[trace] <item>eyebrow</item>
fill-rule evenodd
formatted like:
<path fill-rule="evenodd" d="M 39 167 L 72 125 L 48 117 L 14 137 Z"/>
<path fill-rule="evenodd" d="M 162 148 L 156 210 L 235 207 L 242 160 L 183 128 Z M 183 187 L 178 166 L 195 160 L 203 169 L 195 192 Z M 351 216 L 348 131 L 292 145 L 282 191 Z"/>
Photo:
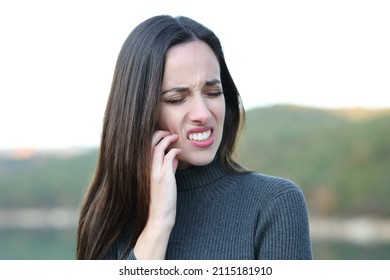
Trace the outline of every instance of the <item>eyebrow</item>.
<path fill-rule="evenodd" d="M 208 86 L 212 86 L 217 84 L 221 84 L 221 81 L 217 79 L 214 79 L 210 81 L 206 81 L 205 85 Z"/>
<path fill-rule="evenodd" d="M 164 91 L 160 94 L 162 95 L 168 92 L 184 92 L 189 90 L 189 88 L 187 87 L 174 87 L 172 88 Z M 214 80 L 207 81 L 205 82 L 205 86 L 212 86 L 217 84 L 221 84 L 221 81 L 217 79 L 212 79 Z"/>

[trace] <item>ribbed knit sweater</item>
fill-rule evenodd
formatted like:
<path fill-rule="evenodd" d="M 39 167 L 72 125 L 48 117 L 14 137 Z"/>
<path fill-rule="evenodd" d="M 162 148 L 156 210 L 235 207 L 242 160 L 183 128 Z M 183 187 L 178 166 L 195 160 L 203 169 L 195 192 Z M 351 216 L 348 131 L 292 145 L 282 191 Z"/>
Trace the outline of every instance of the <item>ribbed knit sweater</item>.
<path fill-rule="evenodd" d="M 299 187 L 290 180 L 266 175 L 255 172 L 241 173 L 233 173 L 225 171 L 216 159 L 210 165 L 176 171 L 177 192 L 177 209 L 175 225 L 171 233 L 166 254 L 166 259 L 243 259 L 312 259 L 312 251 L 309 233 L 308 213 L 303 193 Z M 107 257 L 112 258 L 119 258 L 127 244 L 122 240 Z M 127 259 L 136 259 L 132 250 Z"/>

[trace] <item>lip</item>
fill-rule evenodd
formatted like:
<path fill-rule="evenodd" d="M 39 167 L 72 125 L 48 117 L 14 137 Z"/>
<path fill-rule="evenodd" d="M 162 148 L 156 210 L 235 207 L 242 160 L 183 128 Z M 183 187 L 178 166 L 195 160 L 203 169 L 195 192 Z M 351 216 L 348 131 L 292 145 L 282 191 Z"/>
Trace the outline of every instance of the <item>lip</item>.
<path fill-rule="evenodd" d="M 189 129 L 187 132 L 187 139 L 193 146 L 201 148 L 205 148 L 211 146 L 214 142 L 215 139 L 214 134 L 214 128 L 211 126 L 202 126 L 204 127 L 200 127 Z M 190 134 L 195 133 L 202 133 L 209 130 L 211 131 L 211 135 L 210 136 L 207 140 L 201 141 L 190 140 L 189 137 Z"/>

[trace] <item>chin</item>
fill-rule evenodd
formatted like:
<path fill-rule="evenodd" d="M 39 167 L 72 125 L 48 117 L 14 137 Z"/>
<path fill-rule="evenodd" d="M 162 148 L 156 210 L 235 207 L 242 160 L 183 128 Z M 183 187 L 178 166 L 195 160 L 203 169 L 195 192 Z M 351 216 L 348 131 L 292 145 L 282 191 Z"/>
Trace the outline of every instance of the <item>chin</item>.
<path fill-rule="evenodd" d="M 198 155 L 187 156 L 179 157 L 179 167 L 180 169 L 184 169 L 188 168 L 192 166 L 203 166 L 207 165 L 213 161 L 215 157 L 216 153 L 208 153 L 210 154 L 205 154 L 201 155 L 197 154 Z"/>

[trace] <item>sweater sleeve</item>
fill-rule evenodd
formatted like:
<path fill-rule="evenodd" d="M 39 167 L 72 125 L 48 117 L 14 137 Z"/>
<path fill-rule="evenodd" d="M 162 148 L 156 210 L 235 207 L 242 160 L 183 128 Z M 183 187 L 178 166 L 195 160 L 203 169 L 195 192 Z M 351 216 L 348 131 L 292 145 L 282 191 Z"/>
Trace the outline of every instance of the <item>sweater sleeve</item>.
<path fill-rule="evenodd" d="M 134 253 L 134 249 L 132 249 L 126 259 L 129 260 L 137 260 Z"/>
<path fill-rule="evenodd" d="M 308 259 L 312 259 L 312 251 L 309 230 L 308 213 L 305 200 L 302 192 L 295 184 L 294 187 L 286 190 L 272 199 L 266 208 L 261 210 L 258 221 L 255 236 L 257 259 L 283 260 L 292 259 L 297 260 Z"/>
<path fill-rule="evenodd" d="M 130 253 L 126 256 L 124 258 L 123 253 L 125 251 L 124 244 L 126 243 L 122 242 L 116 242 L 112 249 L 107 253 L 104 259 L 107 260 L 118 260 L 122 259 L 129 260 L 137 260 L 134 253 L 134 249 L 131 249 Z"/>

